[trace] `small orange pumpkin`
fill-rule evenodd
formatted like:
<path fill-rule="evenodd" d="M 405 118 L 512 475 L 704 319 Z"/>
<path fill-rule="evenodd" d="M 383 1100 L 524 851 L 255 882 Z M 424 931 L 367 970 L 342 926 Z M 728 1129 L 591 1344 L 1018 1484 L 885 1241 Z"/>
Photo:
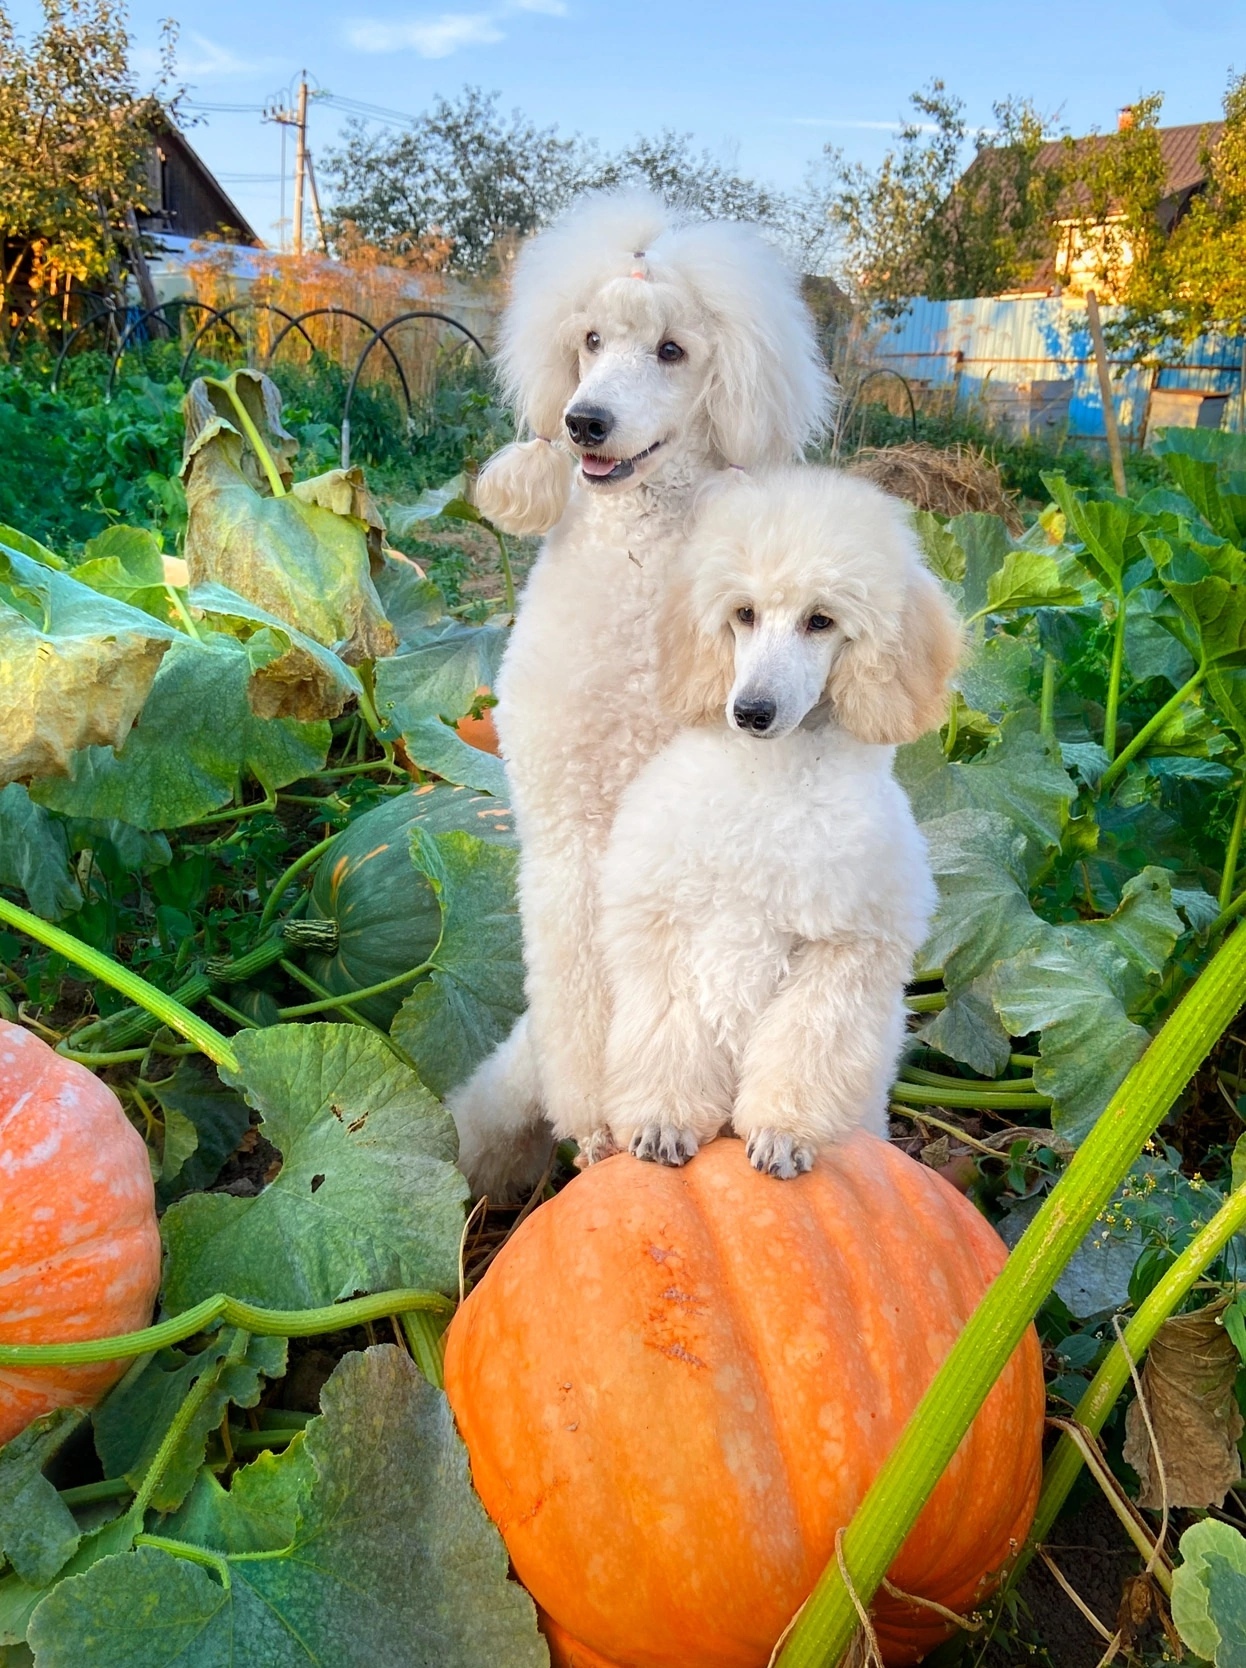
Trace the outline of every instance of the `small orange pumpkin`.
<path fill-rule="evenodd" d="M 68 1343 L 125 1333 L 148 1325 L 160 1281 L 160 1241 L 147 1148 L 110 1089 L 81 1065 L 66 1060 L 23 1027 L 0 1020 L 0 1344 Z M 130 1364 L 122 1361 L 84 1367 L 0 1370 L 0 1445 L 9 1440 L 37 1416 L 61 1405 L 92 1405 Z"/>
<path fill-rule="evenodd" d="M 949 1348 L 1007 1255 L 997 1235 L 968 1201 L 935 1174 L 880 1140 L 860 1133 L 822 1154 L 810 1175 L 784 1183 L 757 1174 L 737 1139 L 715 1140 L 685 1169 L 668 1169 L 619 1155 L 589 1169 L 524 1222 L 456 1315 L 449 1332 L 444 1378 L 482 1500 L 505 1538 L 515 1570 L 544 1611 L 554 1663 L 569 1668 L 765 1668 L 774 1644 L 834 1553 L 836 1531 L 847 1524 Z M 889 1573 L 897 1588 L 963 1613 L 983 1596 L 1033 1518 L 1040 1476 L 1045 1391 L 1038 1342 L 1031 1328 L 970 1430 Z M 913 1664 L 951 1630 L 936 1613 L 880 1594 L 874 1612 L 887 1664 Z"/>
<path fill-rule="evenodd" d="M 493 707 L 485 708 L 479 719 L 469 715 L 460 719 L 456 726 L 456 732 L 467 745 L 496 756 L 499 754 L 499 743 L 493 715 Z M 487 686 L 481 686 L 476 691 L 478 697 L 492 693 Z"/>

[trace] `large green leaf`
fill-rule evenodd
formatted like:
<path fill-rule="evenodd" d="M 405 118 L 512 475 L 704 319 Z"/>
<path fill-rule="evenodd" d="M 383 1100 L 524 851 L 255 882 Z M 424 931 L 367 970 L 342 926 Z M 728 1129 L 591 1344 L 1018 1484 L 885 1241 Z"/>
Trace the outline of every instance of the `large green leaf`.
<path fill-rule="evenodd" d="M 505 629 L 497 625 L 469 626 L 451 618 L 428 628 L 407 645 L 404 652 L 379 663 L 376 669 L 376 698 L 378 714 L 400 734 L 421 719 L 440 718 L 452 724 L 469 712 L 479 688 L 492 688 L 507 640 Z"/>
<path fill-rule="evenodd" d="M 158 539 L 147 529 L 114 524 L 88 542 L 84 550 L 84 560 L 73 569 L 75 580 L 105 595 L 116 598 L 168 624 L 176 624 L 176 615 L 166 584 L 164 560 Z"/>
<path fill-rule="evenodd" d="M 256 718 L 247 699 L 253 669 L 243 646 L 221 636 L 204 643 L 181 637 L 163 661 L 139 720 L 116 754 L 108 747 L 89 747 L 73 757 L 67 779 L 39 781 L 32 795 L 41 803 L 74 817 L 117 818 L 143 829 L 174 828 L 229 804 L 244 768 L 272 790 L 323 767 L 331 737 L 328 725 Z"/>
<path fill-rule="evenodd" d="M 1230 1524 L 1206 1518 L 1185 1531 L 1178 1545 L 1182 1561 L 1173 1572 L 1172 1619 L 1183 1642 L 1201 1658 L 1219 1668 L 1246 1668 L 1246 1539 Z"/>
<path fill-rule="evenodd" d="M 35 1420 L 0 1449 L 0 1559 L 6 1559 L 20 1578 L 34 1587 L 49 1583 L 77 1549 L 80 1537 L 78 1526 L 53 1485 L 43 1476 L 43 1469 L 82 1424 L 86 1416 L 78 1409 L 63 1408 Z"/>
<path fill-rule="evenodd" d="M 176 632 L 136 608 L 96 592 L 68 576 L 0 544 L 0 783 L 66 773 L 76 750 L 96 743 L 120 747 L 139 713 Z"/>
<path fill-rule="evenodd" d="M 32 802 L 25 787 L 15 782 L 0 789 L 0 885 L 24 891 L 32 910 L 45 919 L 56 920 L 80 907 L 83 900 L 80 886 L 69 864 L 69 849 L 64 825 L 40 806 Z"/>
<path fill-rule="evenodd" d="M 1154 448 L 1181 493 L 1190 501 L 1211 530 L 1240 546 L 1246 538 L 1246 449 L 1242 435 L 1232 431 L 1170 428 L 1161 434 Z"/>
<path fill-rule="evenodd" d="M 1027 837 L 1030 868 L 1036 868 L 1052 850 L 1059 847 L 1076 789 L 1059 760 L 1059 751 L 1013 719 L 1002 727 L 1000 739 L 969 763 L 949 763 L 944 757 L 938 734 L 933 733 L 897 751 L 896 775 L 907 792 L 919 823 L 968 808 L 1000 813 Z"/>
<path fill-rule="evenodd" d="M 237 416 L 209 385 L 215 409 L 190 436 L 183 468 L 189 514 L 185 552 L 193 586 L 216 582 L 275 615 L 279 620 L 330 648 L 352 663 L 393 652 L 397 641 L 372 583 L 368 525 L 354 514 L 341 514 L 294 492 L 275 497 L 256 479 Z M 186 401 L 189 409 L 200 385 L 194 385 Z"/>
<path fill-rule="evenodd" d="M 989 576 L 984 612 L 1013 612 L 1040 607 L 1080 606 L 1084 600 L 1080 590 L 1069 582 L 1056 558 L 1048 553 L 1017 549 L 1009 552 L 1001 567 Z"/>
<path fill-rule="evenodd" d="M 1143 553 L 1138 538 L 1152 523 L 1130 500 L 1105 496 L 1089 502 L 1074 490 L 1062 474 L 1043 474 L 1043 482 L 1064 514 L 1069 533 L 1082 543 L 1079 559 L 1104 588 L 1123 601 L 1126 593 L 1125 573 Z"/>
<path fill-rule="evenodd" d="M 305 721 L 338 716 L 348 701 L 359 696 L 361 687 L 358 675 L 333 652 L 263 608 L 212 582 L 194 587 L 187 600 L 218 626 L 246 641 L 253 672 L 247 695 L 253 712 L 261 718 L 288 717 Z"/>
<path fill-rule="evenodd" d="M 197 1193 L 173 1203 L 162 1220 L 166 1244 L 165 1305 L 175 1313 L 218 1291 L 277 1308 L 318 1307 L 361 1292 L 401 1287 L 457 1291 L 459 1242 L 468 1187 L 454 1165 L 457 1147 L 453 1122 L 409 1069 L 372 1032 L 347 1024 L 292 1024 L 239 1033 L 233 1040 L 240 1069 L 222 1073 L 263 1116 L 263 1133 L 283 1154 L 282 1170 L 259 1196 L 252 1198 Z"/>
<path fill-rule="evenodd" d="M 170 1537 L 225 1553 L 259 1552 L 289 1548 L 295 1537 L 300 1503 L 315 1484 L 315 1470 L 301 1435 L 279 1456 L 270 1450 L 237 1472 L 226 1489 L 209 1468 L 202 1469 L 182 1506 L 166 1520 L 162 1530 Z"/>
<path fill-rule="evenodd" d="M 230 1404 L 245 1408 L 257 1405 L 265 1378 L 283 1377 L 286 1367 L 286 1340 L 279 1338 L 251 1337 L 242 1360 L 228 1360 L 234 1337 L 232 1330 L 217 1333 L 201 1350 L 191 1353 L 172 1348 L 159 1351 L 136 1373 L 130 1372 L 92 1413 L 97 1451 L 108 1477 L 123 1476 L 136 1490 L 145 1477 L 168 1430 L 191 1389 L 206 1376 L 210 1387 L 162 1470 L 151 1504 L 159 1512 L 173 1512 L 188 1495 L 204 1457 L 208 1437 L 221 1423 Z"/>
<path fill-rule="evenodd" d="M 504 801 L 509 795 L 504 766 L 499 758 L 463 742 L 456 732 L 437 717 L 418 718 L 402 728 L 402 738 L 409 757 L 418 766 L 447 782 L 485 792 Z"/>
<path fill-rule="evenodd" d="M 1018 1037 L 1041 1032 L 1038 1063 L 1033 1070 L 1037 1091 L 1053 1097 L 1052 1126 L 1072 1141 L 1084 1137 L 1149 1041 L 1146 1031 L 1129 1019 L 1122 1001 L 1100 971 L 1055 940 L 1055 930 L 1044 925 L 1039 944 L 992 968 L 989 981 L 996 1009 L 1010 1033 Z"/>
<path fill-rule="evenodd" d="M 406 1354 L 387 1344 L 345 1358 L 324 1388 L 322 1409 L 291 1453 L 267 1464 L 264 1482 L 280 1489 L 280 1511 L 298 1499 L 293 1537 L 287 1549 L 235 1550 L 227 1544 L 214 1549 L 230 1576 L 151 1547 L 102 1561 L 80 1580 L 57 1587 L 36 1612 L 29 1632 L 40 1668 L 318 1668 L 364 1662 L 375 1668 L 546 1668 L 548 1657 L 529 1597 L 508 1577 L 505 1547 L 470 1486 L 467 1459 L 444 1396 L 426 1382 Z M 297 1491 L 276 1481 L 291 1464 L 301 1470 Z M 303 1448 L 314 1466 L 314 1482 L 307 1477 Z M 254 1516 L 256 1486 L 248 1504 Z"/>
<path fill-rule="evenodd" d="M 956 539 L 962 554 L 960 566 L 962 570 L 960 603 L 965 616 L 973 617 L 988 607 L 988 590 L 991 579 L 1003 566 L 1013 547 L 1013 541 L 1006 525 L 1000 517 L 982 512 L 967 512 L 951 519 L 947 524 L 947 533 Z M 944 566 L 952 559 L 944 552 Z"/>
<path fill-rule="evenodd" d="M 442 910 L 441 938 L 432 956 L 433 972 L 408 995 L 393 1022 L 392 1035 L 416 1060 L 422 1079 L 444 1096 L 508 1035 L 524 1006 L 521 934 L 515 890 L 518 853 L 461 832 L 433 836 L 417 825 L 409 832 L 412 860 L 431 885 Z"/>

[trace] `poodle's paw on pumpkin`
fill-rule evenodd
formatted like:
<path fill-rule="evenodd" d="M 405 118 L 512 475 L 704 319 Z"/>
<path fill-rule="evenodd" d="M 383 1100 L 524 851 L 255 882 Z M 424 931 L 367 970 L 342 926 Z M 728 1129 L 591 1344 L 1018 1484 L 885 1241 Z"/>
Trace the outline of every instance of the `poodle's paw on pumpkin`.
<path fill-rule="evenodd" d="M 752 1132 L 747 1141 L 747 1155 L 754 1168 L 760 1172 L 781 1179 L 791 1179 L 810 1170 L 813 1164 L 814 1153 L 811 1147 L 802 1143 L 793 1135 L 770 1128 L 763 1128 Z"/>
<path fill-rule="evenodd" d="M 609 1127 L 600 1127 L 578 1141 L 579 1151 L 575 1162 L 577 1168 L 582 1169 L 612 1156 L 620 1150 Z"/>
<path fill-rule="evenodd" d="M 694 1129 L 663 1123 L 648 1123 L 637 1128 L 627 1145 L 631 1154 L 643 1160 L 675 1167 L 682 1166 L 695 1156 L 701 1143 Z"/>

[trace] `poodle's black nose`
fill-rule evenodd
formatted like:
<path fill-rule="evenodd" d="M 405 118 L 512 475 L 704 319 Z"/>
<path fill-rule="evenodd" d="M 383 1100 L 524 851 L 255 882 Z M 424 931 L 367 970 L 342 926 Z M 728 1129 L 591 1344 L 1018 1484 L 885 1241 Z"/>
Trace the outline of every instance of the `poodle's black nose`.
<path fill-rule="evenodd" d="M 597 448 L 605 443 L 613 427 L 613 419 L 610 413 L 602 408 L 593 406 L 583 406 L 566 412 L 564 420 L 567 431 L 573 443 L 586 448 Z"/>
<path fill-rule="evenodd" d="M 760 735 L 765 733 L 773 723 L 776 713 L 776 704 L 773 700 L 765 698 L 738 699 L 733 710 L 735 721 L 738 727 Z"/>

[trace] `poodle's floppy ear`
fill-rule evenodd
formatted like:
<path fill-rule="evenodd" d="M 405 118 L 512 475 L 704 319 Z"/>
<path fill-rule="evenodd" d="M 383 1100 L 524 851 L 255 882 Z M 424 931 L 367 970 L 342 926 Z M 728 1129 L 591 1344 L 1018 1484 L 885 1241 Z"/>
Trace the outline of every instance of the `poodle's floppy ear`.
<path fill-rule="evenodd" d="M 694 726 L 714 722 L 723 716 L 735 675 L 733 634 L 726 625 L 711 633 L 694 614 L 690 582 L 674 583 L 659 624 L 659 700 L 662 708 L 682 725 Z"/>
<path fill-rule="evenodd" d="M 508 445 L 489 459 L 475 482 L 475 503 L 482 515 L 502 532 L 519 536 L 543 536 L 561 518 L 570 494 L 574 465 L 571 456 L 544 439 Z"/>
<path fill-rule="evenodd" d="M 960 655 L 962 641 L 960 621 L 936 579 L 914 557 L 897 625 L 880 637 L 865 636 L 846 645 L 834 663 L 827 688 L 841 724 L 860 739 L 871 743 L 896 744 L 911 741 L 942 724 L 947 711 L 949 682 Z"/>
<path fill-rule="evenodd" d="M 747 468 L 799 459 L 805 446 L 827 427 L 835 393 L 817 345 L 812 319 L 793 272 L 754 228 L 736 223 L 714 222 L 681 228 L 670 238 L 669 259 L 692 285 L 713 323 L 714 363 L 704 397 L 713 441 L 725 463 Z"/>

